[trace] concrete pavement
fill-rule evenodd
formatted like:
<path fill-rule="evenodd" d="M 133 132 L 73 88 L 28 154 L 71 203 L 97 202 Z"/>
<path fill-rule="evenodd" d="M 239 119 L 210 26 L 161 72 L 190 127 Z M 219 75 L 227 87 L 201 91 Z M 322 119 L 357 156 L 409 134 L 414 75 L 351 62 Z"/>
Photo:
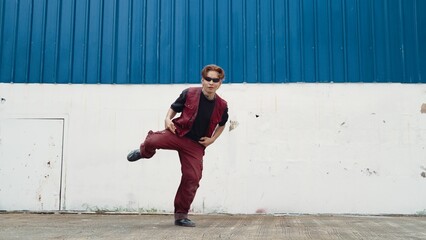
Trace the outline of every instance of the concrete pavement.
<path fill-rule="evenodd" d="M 391 240 L 426 239 L 426 216 L 345 216 L 339 215 L 335 216 L 315 215 L 284 215 L 280 216 L 266 215 L 190 215 L 191 219 L 196 222 L 197 227 L 189 228 L 173 226 L 173 215 L 156 215 L 119 214 L 57 213 L 46 214 L 24 213 L 0 213 L 0 239 L 155 239 L 277 239 L 292 239 L 296 240 L 313 239 L 318 240 L 325 239 L 329 240 L 336 239 L 350 240 L 355 239 L 376 239 Z"/>

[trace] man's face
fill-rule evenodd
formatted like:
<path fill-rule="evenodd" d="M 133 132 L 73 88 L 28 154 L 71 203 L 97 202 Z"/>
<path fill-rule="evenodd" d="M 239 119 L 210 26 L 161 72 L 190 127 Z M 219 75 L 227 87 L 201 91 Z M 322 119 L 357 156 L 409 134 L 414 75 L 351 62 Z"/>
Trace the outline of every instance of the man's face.
<path fill-rule="evenodd" d="M 200 81 L 202 81 L 202 87 L 205 93 L 210 94 L 214 94 L 221 85 L 222 81 L 223 80 L 219 80 L 218 73 L 215 71 L 210 71 L 206 74 L 208 75 Z"/>

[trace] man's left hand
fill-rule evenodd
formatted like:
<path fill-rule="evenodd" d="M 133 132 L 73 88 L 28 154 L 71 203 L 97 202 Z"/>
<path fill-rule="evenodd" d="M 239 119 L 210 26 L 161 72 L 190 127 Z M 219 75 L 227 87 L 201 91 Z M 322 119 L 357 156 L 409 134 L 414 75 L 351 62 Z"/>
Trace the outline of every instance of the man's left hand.
<path fill-rule="evenodd" d="M 212 138 L 206 137 L 202 137 L 199 142 L 200 144 L 206 147 L 213 143 L 214 141 L 214 139 Z"/>

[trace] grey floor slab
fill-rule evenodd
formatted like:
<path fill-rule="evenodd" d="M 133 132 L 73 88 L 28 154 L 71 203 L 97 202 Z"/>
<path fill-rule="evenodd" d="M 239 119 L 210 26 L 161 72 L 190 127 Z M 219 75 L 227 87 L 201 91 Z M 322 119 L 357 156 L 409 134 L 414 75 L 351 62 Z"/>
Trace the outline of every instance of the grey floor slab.
<path fill-rule="evenodd" d="M 292 239 L 296 240 L 309 239 L 322 240 L 343 239 L 347 240 L 356 239 L 381 239 L 385 240 L 416 239 L 426 239 L 426 217 L 406 216 L 344 216 L 340 215 L 334 216 L 312 215 L 283 216 L 263 215 L 192 215 L 191 219 L 196 222 L 197 227 L 189 228 L 174 226 L 172 215 L 86 214 L 67 214 L 1 213 L 0 218 L 0 239 L 245 239 Z"/>

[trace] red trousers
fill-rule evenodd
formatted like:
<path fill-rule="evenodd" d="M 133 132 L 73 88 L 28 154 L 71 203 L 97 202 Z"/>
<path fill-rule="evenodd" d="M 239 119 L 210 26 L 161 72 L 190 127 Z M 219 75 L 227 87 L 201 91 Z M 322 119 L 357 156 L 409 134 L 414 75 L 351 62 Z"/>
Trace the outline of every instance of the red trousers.
<path fill-rule="evenodd" d="M 164 130 L 156 132 L 150 131 L 149 132 L 145 140 L 140 146 L 141 156 L 144 158 L 150 158 L 155 154 L 157 149 L 176 150 L 179 155 L 182 175 L 180 185 L 177 191 L 174 202 L 174 208 L 175 206 L 174 215 L 176 220 L 179 219 L 187 218 L 189 209 L 193 201 L 201 179 L 202 177 L 203 163 L 203 159 L 205 147 L 198 143 L 186 137 L 179 137 L 168 130 Z"/>

